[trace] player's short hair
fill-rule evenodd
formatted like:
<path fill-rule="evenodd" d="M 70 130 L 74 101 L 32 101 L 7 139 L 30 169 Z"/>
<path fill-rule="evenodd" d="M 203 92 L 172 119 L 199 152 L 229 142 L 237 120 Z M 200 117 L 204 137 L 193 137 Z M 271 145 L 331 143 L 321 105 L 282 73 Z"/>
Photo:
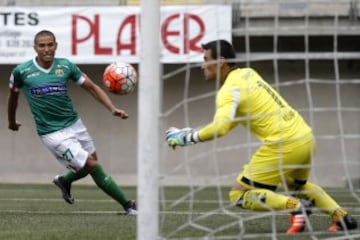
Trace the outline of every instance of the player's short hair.
<path fill-rule="evenodd" d="M 211 41 L 202 45 L 203 50 L 211 50 L 211 55 L 213 59 L 217 59 L 222 57 L 228 60 L 234 60 L 236 57 L 236 53 L 234 49 L 232 44 L 226 40 L 221 39 L 219 40 Z M 230 67 L 232 67 L 236 65 L 236 63 L 231 61 L 227 63 Z"/>
<path fill-rule="evenodd" d="M 35 35 L 34 40 L 34 45 L 36 45 L 36 43 L 37 39 L 41 36 L 51 36 L 54 40 L 54 42 L 56 42 L 56 38 L 53 32 L 52 32 L 48 30 L 43 30 L 39 32 Z"/>

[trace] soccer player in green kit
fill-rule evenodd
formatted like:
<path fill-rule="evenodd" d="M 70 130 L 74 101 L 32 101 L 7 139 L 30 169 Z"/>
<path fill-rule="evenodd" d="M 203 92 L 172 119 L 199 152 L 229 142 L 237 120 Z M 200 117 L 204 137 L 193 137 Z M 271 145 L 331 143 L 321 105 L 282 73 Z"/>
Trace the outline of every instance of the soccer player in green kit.
<path fill-rule="evenodd" d="M 55 35 L 51 31 L 43 30 L 36 34 L 34 40 L 34 49 L 37 54 L 36 57 L 15 67 L 10 78 L 10 93 L 8 99 L 8 129 L 18 131 L 21 125 L 16 120 L 16 113 L 20 89 L 22 89 L 35 121 L 37 132 L 44 145 L 53 153 L 56 158 L 70 170 L 62 176 L 55 176 L 53 183 L 59 187 L 66 202 L 70 204 L 75 202 L 70 190 L 72 182 L 90 175 L 99 188 L 123 206 L 127 215 L 137 215 L 136 202 L 128 199 L 111 177 L 106 173 L 98 162 L 95 146 L 92 139 L 73 106 L 68 94 L 68 84 L 70 80 L 89 92 L 92 96 L 107 108 L 112 115 L 125 120 L 128 116 L 125 111 L 114 106 L 108 95 L 75 65 L 67 59 L 55 57 L 57 46 Z"/>
<path fill-rule="evenodd" d="M 236 56 L 233 46 L 227 40 L 216 40 L 203 45 L 204 61 L 202 67 L 206 80 L 214 80 L 219 78 L 221 86 L 217 93 L 216 100 L 216 111 L 212 122 L 199 129 L 186 128 L 180 129 L 172 127 L 167 130 L 166 137 L 169 146 L 176 148 L 176 146 L 186 146 L 224 136 L 235 127 L 240 124 L 250 130 L 263 144 L 253 155 L 249 162 L 243 168 L 237 177 L 229 193 L 230 203 L 242 208 L 256 211 L 277 210 L 287 210 L 291 213 L 290 226 L 286 233 L 292 234 L 304 231 L 306 223 L 306 218 L 311 212 L 311 206 L 316 207 L 330 215 L 333 223 L 328 230 L 332 232 L 357 228 L 357 221 L 341 207 L 319 186 L 308 181 L 311 163 L 311 158 L 316 149 L 316 143 L 311 129 L 299 114 L 254 70 L 250 68 L 240 68 L 233 62 Z M 277 193 L 276 189 L 281 185 L 292 192 L 292 196 Z"/>

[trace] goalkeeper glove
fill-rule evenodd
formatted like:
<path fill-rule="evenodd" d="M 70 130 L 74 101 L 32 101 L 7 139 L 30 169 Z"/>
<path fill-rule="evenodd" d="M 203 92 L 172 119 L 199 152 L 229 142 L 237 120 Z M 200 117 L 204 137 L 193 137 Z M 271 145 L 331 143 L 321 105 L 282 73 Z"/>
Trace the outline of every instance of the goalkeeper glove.
<path fill-rule="evenodd" d="M 178 146 L 184 147 L 185 146 L 191 145 L 197 143 L 199 140 L 197 136 L 197 132 L 196 132 L 191 128 L 187 128 L 179 129 L 174 127 L 170 127 L 166 132 L 166 139 L 168 143 L 168 145 L 174 149 Z"/>

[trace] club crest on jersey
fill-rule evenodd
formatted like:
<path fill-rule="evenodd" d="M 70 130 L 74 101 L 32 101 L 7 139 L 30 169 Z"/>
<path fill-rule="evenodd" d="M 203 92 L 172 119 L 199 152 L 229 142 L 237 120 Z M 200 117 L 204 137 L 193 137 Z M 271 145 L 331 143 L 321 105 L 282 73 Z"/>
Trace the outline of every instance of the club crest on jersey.
<path fill-rule="evenodd" d="M 59 76 L 63 76 L 64 74 L 64 73 L 63 69 L 56 69 L 55 72 L 56 75 Z"/>

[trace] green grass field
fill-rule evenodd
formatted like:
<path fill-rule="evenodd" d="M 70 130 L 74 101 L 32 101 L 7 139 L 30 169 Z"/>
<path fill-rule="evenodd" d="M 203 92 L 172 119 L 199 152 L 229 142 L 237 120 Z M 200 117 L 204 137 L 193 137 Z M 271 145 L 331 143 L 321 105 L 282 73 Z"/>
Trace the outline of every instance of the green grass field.
<path fill-rule="evenodd" d="M 0 240 L 53 240 L 57 239 L 62 240 L 72 239 L 81 240 L 119 240 L 136 239 L 136 217 L 123 215 L 122 208 L 95 186 L 74 185 L 72 191 L 76 201 L 74 205 L 68 205 L 63 201 L 57 188 L 52 185 L 14 184 L 0 184 Z M 360 230 L 342 233 L 327 233 L 327 229 L 330 224 L 329 217 L 317 211 L 310 218 L 311 229 L 295 236 L 288 236 L 284 234 L 289 224 L 289 216 L 285 213 L 255 213 L 228 206 L 227 193 L 227 188 L 201 188 L 191 191 L 183 187 L 168 187 L 160 191 L 162 197 L 160 202 L 159 229 L 161 236 L 165 239 L 297 239 L 360 239 Z M 360 190 L 353 195 L 345 190 L 333 189 L 330 194 L 360 222 L 360 204 L 358 200 Z M 122 188 L 130 198 L 136 198 L 136 188 Z"/>

